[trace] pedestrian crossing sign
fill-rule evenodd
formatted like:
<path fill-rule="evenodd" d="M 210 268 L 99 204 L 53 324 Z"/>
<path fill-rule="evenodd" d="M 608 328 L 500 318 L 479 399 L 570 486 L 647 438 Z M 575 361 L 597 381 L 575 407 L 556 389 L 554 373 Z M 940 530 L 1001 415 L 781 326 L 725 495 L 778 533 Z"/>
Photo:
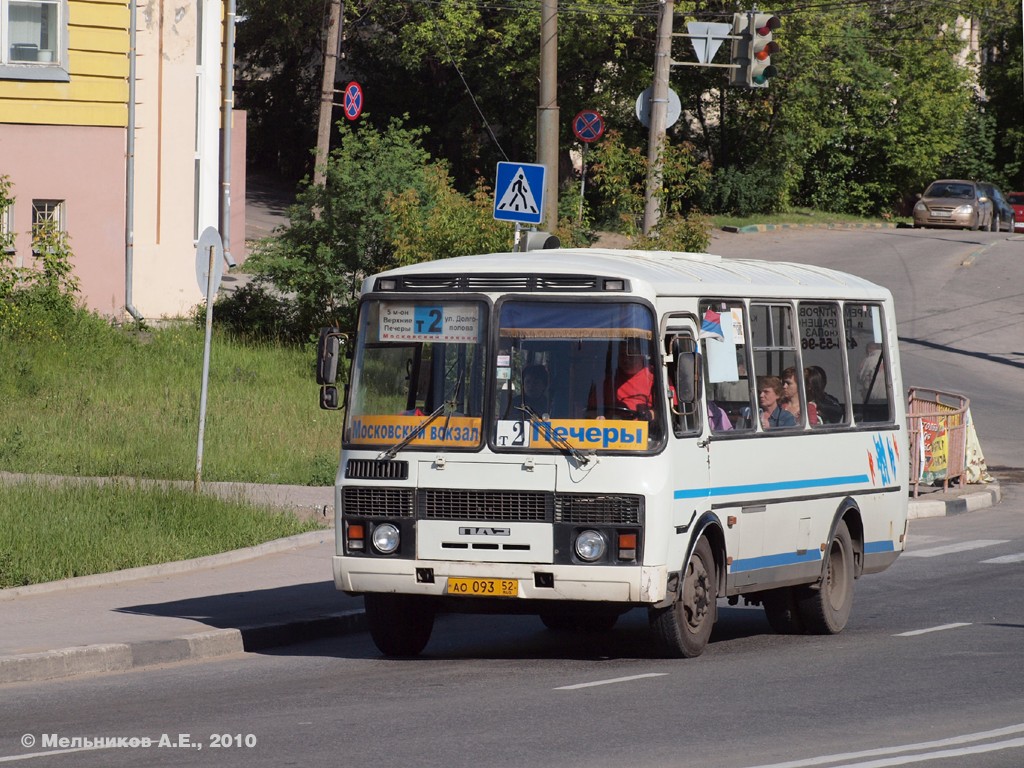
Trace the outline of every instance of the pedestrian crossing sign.
<path fill-rule="evenodd" d="M 497 166 L 495 193 L 494 218 L 498 220 L 535 224 L 541 223 L 543 212 L 543 202 L 545 166 L 538 164 L 499 162 Z"/>

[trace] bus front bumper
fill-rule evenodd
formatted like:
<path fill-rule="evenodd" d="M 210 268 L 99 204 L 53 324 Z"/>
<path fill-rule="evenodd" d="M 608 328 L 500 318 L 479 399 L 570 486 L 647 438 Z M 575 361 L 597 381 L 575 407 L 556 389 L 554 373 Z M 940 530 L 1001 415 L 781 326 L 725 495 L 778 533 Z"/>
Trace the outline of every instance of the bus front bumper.
<path fill-rule="evenodd" d="M 635 604 L 655 604 L 665 600 L 668 573 L 664 566 L 620 566 L 489 563 L 342 557 L 335 555 L 332 559 L 335 584 L 338 590 L 348 593 L 379 592 L 431 596 L 448 596 L 448 578 L 516 580 L 517 596 L 510 599 L 630 603 Z"/>

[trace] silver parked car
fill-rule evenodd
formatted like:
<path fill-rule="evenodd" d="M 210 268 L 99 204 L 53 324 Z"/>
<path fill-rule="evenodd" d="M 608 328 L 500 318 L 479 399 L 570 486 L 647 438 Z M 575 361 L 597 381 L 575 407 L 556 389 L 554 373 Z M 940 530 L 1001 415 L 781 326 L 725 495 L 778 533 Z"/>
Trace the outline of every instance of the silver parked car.
<path fill-rule="evenodd" d="M 966 180 L 943 179 L 932 182 L 920 197 L 913 210 L 913 227 L 947 227 L 976 230 L 990 228 L 993 220 L 993 203 L 979 184 Z"/>

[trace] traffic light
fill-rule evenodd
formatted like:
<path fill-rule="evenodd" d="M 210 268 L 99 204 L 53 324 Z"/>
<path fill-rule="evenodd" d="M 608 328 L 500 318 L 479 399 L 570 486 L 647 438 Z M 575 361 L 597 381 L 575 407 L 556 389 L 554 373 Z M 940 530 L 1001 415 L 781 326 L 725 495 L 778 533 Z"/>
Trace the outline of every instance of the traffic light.
<path fill-rule="evenodd" d="M 776 74 L 776 69 L 771 63 L 771 55 L 780 50 L 779 44 L 773 41 L 773 33 L 781 24 L 779 17 L 772 14 L 754 12 L 734 13 L 733 20 L 733 34 L 731 62 L 734 66 L 731 70 L 730 84 L 753 88 L 763 88 L 768 86 L 768 80 Z"/>
<path fill-rule="evenodd" d="M 750 70 L 750 87 L 768 87 L 768 78 L 775 77 L 776 69 L 771 63 L 771 55 L 780 51 L 779 44 L 773 41 L 773 33 L 781 24 L 779 17 L 771 14 L 753 13 L 752 18 L 752 62 Z"/>

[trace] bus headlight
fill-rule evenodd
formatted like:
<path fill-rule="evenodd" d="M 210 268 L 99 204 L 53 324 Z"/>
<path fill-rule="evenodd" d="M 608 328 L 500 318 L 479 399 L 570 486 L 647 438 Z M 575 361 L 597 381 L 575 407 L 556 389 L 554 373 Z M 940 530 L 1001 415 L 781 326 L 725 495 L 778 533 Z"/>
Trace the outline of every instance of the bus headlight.
<path fill-rule="evenodd" d="M 584 530 L 576 538 L 574 545 L 575 551 L 578 557 L 587 562 L 593 562 L 599 560 L 604 556 L 607 549 L 607 544 L 605 539 L 598 531 L 590 530 Z"/>
<path fill-rule="evenodd" d="M 375 527 L 372 534 L 372 542 L 375 550 L 382 554 L 392 554 L 398 549 L 400 541 L 400 534 L 398 528 L 394 525 L 390 523 L 383 523 Z"/>

